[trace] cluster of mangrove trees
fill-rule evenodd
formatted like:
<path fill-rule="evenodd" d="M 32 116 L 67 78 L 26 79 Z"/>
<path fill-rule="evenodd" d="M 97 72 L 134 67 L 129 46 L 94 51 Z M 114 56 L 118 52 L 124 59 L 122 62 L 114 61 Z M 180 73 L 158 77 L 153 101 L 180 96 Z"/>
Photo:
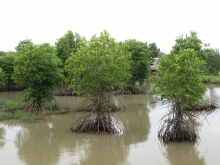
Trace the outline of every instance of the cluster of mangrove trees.
<path fill-rule="evenodd" d="M 71 94 L 82 95 L 86 98 L 82 105 L 78 110 L 81 111 L 81 115 L 72 125 L 71 130 L 75 132 L 86 132 L 95 131 L 118 132 L 123 131 L 123 128 L 111 114 L 121 108 L 112 102 L 113 90 L 120 94 L 134 94 L 143 92 L 135 86 L 137 83 L 142 84 L 146 78 L 150 77 L 150 71 L 149 66 L 152 58 L 161 57 L 158 63 L 159 67 L 156 74 L 152 79 L 155 83 L 154 87 L 151 91 L 152 94 L 159 95 L 161 99 L 168 102 L 170 108 L 167 114 L 162 118 L 168 117 L 157 134 L 165 142 L 172 140 L 195 140 L 196 136 L 194 129 L 189 126 L 189 121 L 193 121 L 192 116 L 186 110 L 193 110 L 203 103 L 202 97 L 206 88 L 201 83 L 201 75 L 207 75 L 211 74 L 218 75 L 220 69 L 219 65 L 220 57 L 219 51 L 210 48 L 199 39 L 196 32 L 191 32 L 189 36 L 181 36 L 176 39 L 176 42 L 171 51 L 168 55 L 162 55 L 154 42 L 149 44 L 132 39 L 121 42 L 116 41 L 105 29 L 99 36 L 93 35 L 90 40 L 76 33 L 69 31 L 62 37 L 58 39 L 54 47 L 47 43 L 39 44 L 35 44 L 29 39 L 20 41 L 16 48 L 16 52 L 0 52 L 0 86 L 2 90 L 6 90 L 25 89 L 25 94 L 23 100 L 26 104 L 23 110 L 30 111 L 37 111 L 47 109 L 53 98 L 53 94 L 58 94 L 62 95 Z"/>

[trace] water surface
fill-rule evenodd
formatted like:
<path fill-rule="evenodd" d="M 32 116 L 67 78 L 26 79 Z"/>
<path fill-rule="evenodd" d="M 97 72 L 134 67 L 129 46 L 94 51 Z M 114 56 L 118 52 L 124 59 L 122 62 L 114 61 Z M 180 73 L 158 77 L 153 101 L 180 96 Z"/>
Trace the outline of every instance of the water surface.
<path fill-rule="evenodd" d="M 141 95 L 123 96 L 118 96 L 126 107 L 125 113 L 122 111 L 115 114 L 116 119 L 121 122 L 126 132 L 122 135 L 104 134 L 82 134 L 72 133 L 70 130 L 73 118 L 73 112 L 66 114 L 48 116 L 45 120 L 34 123 L 29 123 L 12 120 L 0 122 L 0 156 L 1 154 L 0 164 L 33 165 L 95 165 L 161 165 L 215 165 L 220 163 L 220 145 L 219 141 L 220 137 L 220 113 L 217 111 L 207 116 L 208 123 L 202 115 L 196 124 L 200 135 L 200 139 L 198 143 L 180 142 L 182 143 L 170 143 L 166 146 L 162 146 L 157 137 L 157 133 L 159 126 L 159 120 L 165 113 L 167 109 L 151 95 L 147 94 L 139 94 Z M 73 111 L 78 107 L 82 98 L 78 97 L 65 96 L 63 97 L 56 97 L 56 102 L 61 108 Z M 203 98 L 215 100 L 219 105 L 220 95 L 220 88 L 216 86 L 209 86 Z M 0 102 L 10 99 L 14 101 L 21 101 L 21 96 L 24 92 L 2 92 L 0 95 Z"/>

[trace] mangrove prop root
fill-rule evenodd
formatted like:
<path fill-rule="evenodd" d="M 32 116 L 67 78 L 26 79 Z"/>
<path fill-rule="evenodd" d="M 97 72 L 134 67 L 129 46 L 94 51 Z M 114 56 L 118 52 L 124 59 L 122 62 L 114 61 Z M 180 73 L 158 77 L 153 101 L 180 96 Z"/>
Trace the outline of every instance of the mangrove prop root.
<path fill-rule="evenodd" d="M 197 136 L 195 132 L 195 125 L 193 119 L 193 117 L 197 117 L 196 116 L 182 110 L 181 111 L 180 104 L 181 103 L 172 103 L 171 108 L 163 117 L 160 121 L 164 123 L 160 126 L 158 133 L 158 137 L 162 142 L 166 143 L 169 141 L 185 141 L 183 140 L 192 141 L 196 141 L 197 137 Z M 164 121 L 162 121 L 166 118 L 168 118 Z"/>
<path fill-rule="evenodd" d="M 109 95 L 101 96 L 97 96 L 91 99 L 88 98 L 83 101 L 77 109 L 77 111 L 91 112 L 95 112 L 102 111 L 109 112 L 109 111 L 113 112 L 117 111 L 121 109 L 125 109 L 125 107 L 121 101 L 116 97 L 115 98 L 119 100 L 119 104 L 117 105 L 113 102 L 113 98 L 112 100 L 113 94 L 111 93 L 107 94 Z M 101 107 L 98 107 L 97 104 L 98 103 Z"/>
<path fill-rule="evenodd" d="M 94 102 L 86 100 L 85 99 L 77 109 L 77 111 L 93 112 L 96 111 L 96 104 Z M 120 110 L 122 106 L 117 106 L 110 100 L 109 100 L 107 101 L 106 102 L 107 105 L 104 105 L 105 107 L 111 109 L 111 111 L 114 111 L 112 112 Z"/>
<path fill-rule="evenodd" d="M 71 131 L 76 132 L 82 133 L 87 132 L 98 132 L 103 131 L 101 132 L 119 133 L 124 132 L 124 130 L 120 123 L 115 120 L 114 118 L 109 115 L 104 116 L 106 117 L 97 116 L 96 114 L 90 113 L 88 113 L 81 118 L 76 121 L 76 123 L 74 123 L 70 129 Z"/>
<path fill-rule="evenodd" d="M 50 108 L 49 104 L 47 104 L 43 102 L 37 101 L 32 101 L 34 102 L 29 102 L 25 105 L 24 110 L 26 111 L 30 111 L 28 112 L 32 111 L 36 111 L 48 109 Z"/>
<path fill-rule="evenodd" d="M 116 112 L 115 111 L 120 109 L 121 107 L 117 106 L 113 103 L 110 95 L 97 95 L 97 96 L 91 99 L 85 99 L 80 106 L 76 111 L 74 115 L 73 120 L 74 121 L 70 129 L 71 131 L 76 132 L 82 133 L 87 132 L 100 132 L 100 131 L 104 132 L 119 133 L 124 132 L 124 130 L 120 122 L 116 121 L 112 114 L 112 112 Z"/>
<path fill-rule="evenodd" d="M 194 131 L 192 131 L 188 124 L 188 123 L 182 121 L 182 122 L 175 120 L 177 119 L 173 119 L 167 123 L 163 125 L 158 133 L 158 137 L 164 142 L 173 141 L 182 141 L 186 140 L 191 141 L 195 141 L 197 137 Z"/>

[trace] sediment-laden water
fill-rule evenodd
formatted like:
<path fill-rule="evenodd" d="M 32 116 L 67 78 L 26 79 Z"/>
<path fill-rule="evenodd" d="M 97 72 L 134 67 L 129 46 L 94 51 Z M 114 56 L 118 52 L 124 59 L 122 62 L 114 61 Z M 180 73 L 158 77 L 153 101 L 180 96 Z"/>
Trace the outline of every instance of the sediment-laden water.
<path fill-rule="evenodd" d="M 0 156 L 1 154 L 0 164 L 8 165 L 10 164 L 23 165 L 21 164 L 30 165 L 147 165 L 215 165 L 219 164 L 220 160 L 220 127 L 220 112 L 216 111 L 210 114 L 206 118 L 200 115 L 200 120 L 197 120 L 196 124 L 200 137 L 198 143 L 181 142 L 169 143 L 165 146 L 161 145 L 157 137 L 157 133 L 159 126 L 159 121 L 166 111 L 166 106 L 162 106 L 160 102 L 150 94 L 141 94 L 140 95 L 122 96 L 117 96 L 126 107 L 126 111 L 116 112 L 115 117 L 124 126 L 125 133 L 120 135 L 108 134 L 78 134 L 70 131 L 73 118 L 73 112 L 61 115 L 56 115 L 48 116 L 45 120 L 32 123 L 28 123 L 15 120 L 4 121 L 0 122 Z M 72 111 L 76 109 L 82 99 L 81 97 L 58 96 L 55 101 L 61 109 Z M 220 87 L 215 85 L 209 86 L 203 98 L 214 100 L 220 105 Z M 10 99 L 14 101 L 21 101 L 21 96 L 23 92 L 0 92 L 0 102 Z M 148 90 L 151 85 L 147 85 Z"/>

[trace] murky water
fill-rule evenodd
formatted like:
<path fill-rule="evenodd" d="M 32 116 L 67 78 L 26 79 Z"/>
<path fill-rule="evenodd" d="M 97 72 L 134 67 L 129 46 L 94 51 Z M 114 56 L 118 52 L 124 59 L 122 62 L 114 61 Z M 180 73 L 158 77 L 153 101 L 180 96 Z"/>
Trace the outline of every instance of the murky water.
<path fill-rule="evenodd" d="M 152 95 L 144 94 L 143 95 L 119 96 L 119 99 L 124 103 L 127 108 L 125 112 L 120 112 L 116 113 L 116 117 L 122 124 L 125 130 L 125 134 L 120 135 L 106 134 L 82 134 L 72 133 L 69 129 L 72 123 L 73 113 L 69 113 L 64 115 L 58 115 L 48 116 L 46 120 L 33 123 L 28 123 L 12 120 L 0 122 L 0 156 L 1 154 L 0 164 L 8 165 L 13 164 L 20 165 L 24 164 L 29 165 L 120 165 L 210 165 L 217 165 L 220 161 L 220 142 L 220 131 L 219 127 L 220 123 L 220 112 L 217 111 L 207 116 L 207 120 L 202 116 L 197 122 L 197 126 L 200 136 L 200 141 L 196 143 L 183 142 L 179 143 L 170 143 L 166 146 L 162 146 L 158 140 L 157 133 L 159 125 L 159 121 L 166 111 L 166 107 L 163 107 Z M 59 104 L 61 109 L 75 110 L 83 98 L 77 97 L 67 97 L 56 97 L 56 103 Z M 220 87 L 212 86 L 208 86 L 207 93 L 203 96 L 207 99 L 215 100 L 219 105 L 220 95 Z M 14 101 L 21 101 L 21 96 L 22 92 L 5 92 L 0 94 L 0 102 L 10 99 Z"/>

